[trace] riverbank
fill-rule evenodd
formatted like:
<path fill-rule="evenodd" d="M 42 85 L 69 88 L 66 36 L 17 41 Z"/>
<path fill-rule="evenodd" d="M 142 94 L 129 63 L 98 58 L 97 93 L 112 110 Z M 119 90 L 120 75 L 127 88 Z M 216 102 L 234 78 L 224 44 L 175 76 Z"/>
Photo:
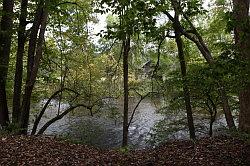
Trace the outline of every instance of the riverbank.
<path fill-rule="evenodd" d="M 22 136 L 12 136 L 8 137 L 2 137 L 0 140 L 0 166 L 11 165 L 58 165 L 63 165 L 67 166 L 78 165 L 104 165 L 111 166 L 122 165 L 126 166 L 133 165 L 176 165 L 200 165 L 217 165 L 219 166 L 226 165 L 230 166 L 235 165 L 248 165 L 250 162 L 250 145 L 239 139 L 228 137 L 204 138 L 199 140 L 195 143 L 188 141 L 174 141 L 165 143 L 165 144 L 153 149 L 141 150 L 136 150 L 127 152 L 123 152 L 120 150 L 102 150 L 84 145 L 74 144 L 48 137 Z"/>

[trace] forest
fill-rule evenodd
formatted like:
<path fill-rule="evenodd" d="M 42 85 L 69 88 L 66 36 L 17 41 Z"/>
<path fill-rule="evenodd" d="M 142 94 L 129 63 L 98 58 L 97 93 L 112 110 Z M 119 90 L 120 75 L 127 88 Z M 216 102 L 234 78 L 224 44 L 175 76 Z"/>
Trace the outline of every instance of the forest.
<path fill-rule="evenodd" d="M 56 153 L 65 153 L 57 160 L 64 160 L 58 165 L 186 165 L 246 165 L 250 163 L 250 40 L 250 0 L 55 0 L 0 0 L 0 150 L 1 165 L 43 165 L 56 165 L 55 160 L 50 163 L 52 156 L 38 157 L 44 152 L 39 150 L 55 146 Z M 72 161 L 66 157 L 68 153 L 78 153 Z M 90 157 L 85 160 L 81 159 L 80 154 Z M 10 159 L 16 153 L 20 154 L 16 159 Z M 184 158 L 173 155 L 172 150 Z M 72 152 L 68 152 L 66 147 L 72 147 Z M 204 158 L 202 152 L 203 148 L 207 152 Z M 19 146 L 20 152 L 12 150 Z M 109 150 L 100 152 L 98 148 Z M 216 148 L 223 151 L 217 154 Z M 168 159 L 158 155 L 166 155 Z M 31 154 L 37 155 L 32 159 Z M 31 142 L 36 142 L 40 147 Z M 224 157 L 230 156 L 231 160 Z M 21 146 L 18 142 L 23 142 Z"/>

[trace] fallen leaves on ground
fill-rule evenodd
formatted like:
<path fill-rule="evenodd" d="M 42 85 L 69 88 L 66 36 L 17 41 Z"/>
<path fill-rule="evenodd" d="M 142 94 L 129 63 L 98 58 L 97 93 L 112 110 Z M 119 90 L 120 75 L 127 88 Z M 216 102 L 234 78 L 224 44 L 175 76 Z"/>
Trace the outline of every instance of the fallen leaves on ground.
<path fill-rule="evenodd" d="M 66 166 L 83 165 L 91 165 L 96 166 L 100 165 L 111 166 L 122 165 L 127 166 L 131 165 L 136 166 L 141 165 L 145 166 L 156 165 L 172 166 L 173 165 L 208 166 L 221 166 L 226 165 L 230 166 L 237 165 L 250 165 L 250 145 L 239 139 L 228 137 L 204 138 L 196 142 L 188 141 L 174 141 L 165 143 L 165 144 L 153 149 L 131 151 L 127 153 L 123 153 L 117 150 L 102 150 L 84 145 L 74 144 L 49 137 L 39 136 L 40 137 L 32 136 L 10 136 L 8 137 L 4 137 L 0 139 L 0 166 L 10 165 L 8 166 L 16 165 L 20 166 L 25 165 L 29 165 L 33 166 L 38 165 L 47 165 L 45 166 L 54 165 Z"/>

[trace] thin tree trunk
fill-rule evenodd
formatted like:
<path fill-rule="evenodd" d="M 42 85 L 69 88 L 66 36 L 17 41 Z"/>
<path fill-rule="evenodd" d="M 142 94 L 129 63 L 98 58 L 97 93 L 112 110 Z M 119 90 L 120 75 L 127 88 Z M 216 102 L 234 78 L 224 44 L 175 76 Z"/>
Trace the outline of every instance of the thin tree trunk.
<path fill-rule="evenodd" d="M 130 47 L 130 37 L 127 37 L 123 43 L 123 51 L 124 49 L 123 56 L 123 67 L 124 89 L 124 104 L 123 121 L 123 135 L 122 146 L 125 147 L 128 145 L 128 95 L 129 91 L 128 86 L 128 58 Z"/>
<path fill-rule="evenodd" d="M 220 79 L 218 84 L 219 88 L 219 90 L 218 92 L 221 98 L 223 111 L 224 111 L 225 117 L 227 124 L 230 129 L 234 129 L 236 128 L 235 125 L 233 118 L 228 101 L 228 97 L 222 81 Z M 214 65 L 215 62 L 212 56 L 210 51 L 205 43 L 202 38 L 193 25 L 188 19 L 185 15 L 186 21 L 187 19 L 189 23 L 193 30 L 194 30 L 195 34 L 196 35 L 198 40 L 195 40 L 189 36 L 184 34 L 184 35 L 195 43 L 202 54 L 205 58 L 206 60 L 211 66 Z"/>
<path fill-rule="evenodd" d="M 209 136 L 212 137 L 213 133 L 213 124 L 215 121 L 217 113 L 217 109 L 216 105 L 209 94 L 208 92 L 207 94 L 207 100 L 206 105 L 208 108 L 209 114 L 210 112 L 210 116 L 209 131 Z M 210 105 L 211 103 L 211 107 Z"/>
<path fill-rule="evenodd" d="M 13 20 L 13 14 L 14 0 L 3 0 L 3 4 L 1 14 L 2 12 L 2 16 L 0 30 L 0 122 L 1 126 L 7 126 L 9 122 L 8 108 L 6 92 L 6 82 L 8 70 L 10 53 L 11 43 L 12 34 Z"/>
<path fill-rule="evenodd" d="M 243 61 L 247 61 L 249 63 L 248 66 L 249 68 L 250 60 L 250 37 L 249 28 L 250 24 L 249 17 L 249 0 L 233 0 L 234 12 L 234 22 L 235 20 L 234 26 L 235 24 L 234 30 L 235 44 L 238 49 L 237 51 Z M 243 85 L 247 84 L 245 88 L 244 89 L 240 91 L 239 96 L 240 105 L 239 124 L 239 130 L 248 133 L 250 133 L 250 87 L 249 83 L 244 83 L 243 81 Z"/>
<path fill-rule="evenodd" d="M 32 29 L 31 36 L 29 43 L 28 57 L 27 74 L 25 90 L 24 97 L 23 95 L 22 110 L 20 120 L 20 126 L 22 130 L 21 133 L 23 134 L 27 134 L 28 125 L 29 121 L 30 107 L 30 101 L 32 93 L 36 79 L 37 74 L 41 57 L 42 57 L 42 51 L 44 39 L 44 36 L 46 25 L 48 14 L 48 12 L 45 5 L 41 2 L 38 8 L 35 19 L 33 24 L 34 24 Z M 37 39 L 37 35 L 39 28 L 40 30 L 38 39 Z M 31 40 L 32 37 L 34 41 Z M 37 43 L 33 42 L 37 41 Z"/>
<path fill-rule="evenodd" d="M 0 123 L 2 127 L 6 127 L 8 125 L 9 121 L 8 109 L 7 102 L 6 92 L 5 88 L 6 88 L 4 83 L 2 82 L 5 81 L 1 78 L 0 79 L 2 79 L 0 82 Z"/>
<path fill-rule="evenodd" d="M 21 4 L 21 8 L 20 21 L 18 31 L 18 45 L 16 59 L 15 79 L 14 84 L 13 103 L 12 119 L 12 123 L 17 124 L 18 124 L 20 118 L 21 100 L 22 83 L 23 67 L 23 59 L 26 39 L 26 35 L 25 30 L 27 22 L 26 23 L 27 14 L 28 0 L 22 0 Z"/>
<path fill-rule="evenodd" d="M 190 94 L 189 89 L 187 84 L 186 75 L 187 75 L 186 70 L 186 63 L 184 55 L 183 46 L 183 42 L 181 38 L 181 33 L 177 26 L 175 24 L 174 26 L 176 39 L 176 43 L 178 48 L 178 55 L 181 69 L 182 77 L 183 89 L 185 104 L 187 117 L 188 125 L 190 136 L 191 139 L 195 139 L 196 138 L 195 133 L 195 129 L 193 119 L 191 103 L 190 98 Z M 175 18 L 178 22 L 179 17 L 176 13 Z"/>

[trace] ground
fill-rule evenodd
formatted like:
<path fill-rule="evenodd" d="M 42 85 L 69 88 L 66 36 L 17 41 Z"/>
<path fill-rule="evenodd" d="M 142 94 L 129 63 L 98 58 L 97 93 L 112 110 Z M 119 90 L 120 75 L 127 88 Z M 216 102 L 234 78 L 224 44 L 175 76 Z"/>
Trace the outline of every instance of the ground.
<path fill-rule="evenodd" d="M 246 142 L 236 138 L 228 137 L 204 138 L 199 140 L 195 143 L 191 141 L 176 141 L 168 142 L 160 146 L 153 149 L 136 150 L 127 152 L 126 153 L 119 150 L 102 150 L 84 145 L 74 144 L 65 141 L 59 140 L 50 137 L 38 136 L 40 137 L 30 136 L 9 136 L 0 138 L 0 166 L 10 165 L 8 166 L 17 165 L 29 165 L 33 166 L 38 165 L 62 165 L 66 166 L 81 165 L 91 165 L 95 166 L 100 165 L 112 166 L 121 165 L 127 166 L 132 165 L 144 165 L 142 166 L 159 165 L 170 166 L 175 165 L 196 166 L 210 165 L 221 166 L 226 165 L 230 166 L 237 165 L 250 165 L 250 145 Z"/>

